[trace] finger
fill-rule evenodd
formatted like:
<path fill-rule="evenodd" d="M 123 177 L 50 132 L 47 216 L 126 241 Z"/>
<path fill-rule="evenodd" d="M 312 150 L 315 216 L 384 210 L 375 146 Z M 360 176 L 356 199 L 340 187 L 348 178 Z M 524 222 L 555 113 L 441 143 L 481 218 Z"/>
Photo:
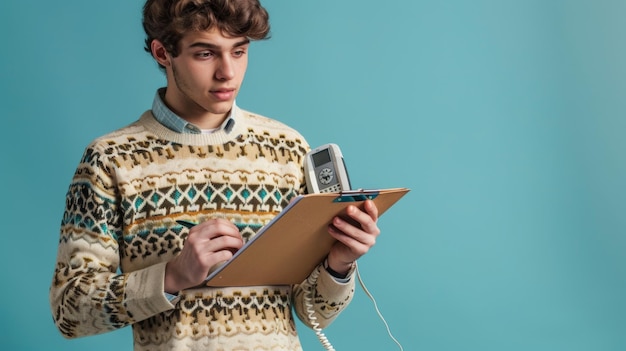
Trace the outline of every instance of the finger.
<path fill-rule="evenodd" d="M 377 214 L 378 212 L 376 206 L 371 202 L 365 204 L 365 209 L 367 212 L 362 211 L 362 210 L 355 206 L 349 206 L 347 209 L 347 213 L 350 218 L 354 220 L 359 224 L 354 227 L 359 227 L 368 234 L 377 235 L 381 232 L 380 231 L 376 223 L 377 221 Z"/>
<path fill-rule="evenodd" d="M 375 238 L 372 236 L 355 237 L 354 235 L 347 234 L 343 231 L 331 224 L 328 229 L 329 234 L 345 247 L 347 249 L 346 253 L 349 257 L 344 256 L 343 261 L 354 261 L 367 252 L 369 248 L 373 246 L 375 242 Z"/>
<path fill-rule="evenodd" d="M 236 252 L 243 246 L 243 241 L 240 237 L 222 236 L 213 238 L 207 242 L 205 249 L 205 253 L 215 253 L 221 251 L 228 251 L 234 254 Z"/>
<path fill-rule="evenodd" d="M 365 207 L 366 212 L 369 214 L 372 219 L 375 223 L 378 219 L 379 215 L 378 209 L 375 203 L 371 200 L 366 200 L 364 205 Z"/>
<path fill-rule="evenodd" d="M 223 235 L 211 238 L 198 236 L 200 239 L 194 241 L 193 236 L 190 244 L 185 244 L 179 258 L 182 259 L 180 262 L 184 268 L 184 274 L 190 276 L 189 281 L 193 281 L 195 285 L 199 283 L 219 264 L 231 259 L 238 250 L 243 246 L 242 238 Z"/>
<path fill-rule="evenodd" d="M 211 219 L 200 224 L 190 229 L 190 235 L 200 235 L 205 238 L 211 239 L 215 237 L 222 236 L 229 236 L 241 238 L 239 230 L 233 223 L 225 219 Z"/>
<path fill-rule="evenodd" d="M 329 229 L 333 231 L 334 237 L 345 244 L 352 247 L 351 240 L 355 241 L 358 244 L 363 244 L 367 246 L 372 246 L 374 243 L 378 232 L 375 230 L 371 233 L 362 229 L 361 226 L 343 218 L 339 217 L 335 217 Z"/>
<path fill-rule="evenodd" d="M 229 221 L 221 219 L 212 219 L 196 226 L 191 229 L 182 251 L 191 252 L 199 261 L 211 263 L 217 258 L 211 257 L 216 253 L 224 250 L 233 254 L 243 246 L 243 239 L 237 227 Z"/>

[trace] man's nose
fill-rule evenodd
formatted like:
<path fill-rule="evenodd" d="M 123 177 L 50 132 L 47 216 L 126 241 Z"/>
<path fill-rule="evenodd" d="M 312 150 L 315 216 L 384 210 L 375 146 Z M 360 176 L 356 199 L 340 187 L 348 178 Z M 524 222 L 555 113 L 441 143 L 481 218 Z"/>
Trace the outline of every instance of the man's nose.
<path fill-rule="evenodd" d="M 220 63 L 216 71 L 216 78 L 219 80 L 229 80 L 234 78 L 235 74 L 235 70 L 234 63 L 232 59 L 228 57 L 223 57 L 220 61 Z"/>

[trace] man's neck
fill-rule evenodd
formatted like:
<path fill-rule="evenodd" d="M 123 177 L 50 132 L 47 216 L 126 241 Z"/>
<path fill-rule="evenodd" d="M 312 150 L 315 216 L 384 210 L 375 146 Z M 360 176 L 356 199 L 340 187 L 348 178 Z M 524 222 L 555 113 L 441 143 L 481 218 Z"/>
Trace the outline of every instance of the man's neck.
<path fill-rule="evenodd" d="M 181 118 L 201 129 L 215 129 L 222 125 L 232 109 L 232 105 L 229 111 L 217 114 L 209 112 L 200 106 L 192 102 L 190 102 L 181 108 L 171 103 L 171 101 L 176 101 L 174 97 L 168 95 L 167 89 L 163 101 L 169 109 Z"/>

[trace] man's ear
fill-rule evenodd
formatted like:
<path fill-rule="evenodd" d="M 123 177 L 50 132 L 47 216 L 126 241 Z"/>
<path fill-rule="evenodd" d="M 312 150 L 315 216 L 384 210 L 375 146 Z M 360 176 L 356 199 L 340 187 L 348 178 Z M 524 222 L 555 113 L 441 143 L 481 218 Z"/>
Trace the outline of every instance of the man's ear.
<path fill-rule="evenodd" d="M 152 55 L 157 62 L 161 65 L 166 67 L 171 65 L 170 64 L 170 55 L 167 51 L 162 43 L 158 40 L 154 39 L 151 43 L 151 51 Z"/>

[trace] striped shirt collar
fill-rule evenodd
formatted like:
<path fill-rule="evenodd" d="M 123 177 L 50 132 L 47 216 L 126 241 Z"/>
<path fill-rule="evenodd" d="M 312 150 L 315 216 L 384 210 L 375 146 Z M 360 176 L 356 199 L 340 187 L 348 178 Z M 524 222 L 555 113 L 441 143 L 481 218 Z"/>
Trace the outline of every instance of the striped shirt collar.
<path fill-rule="evenodd" d="M 156 120 L 167 128 L 179 133 L 201 134 L 202 130 L 195 125 L 188 122 L 171 111 L 165 104 L 163 100 L 165 94 L 166 88 L 161 88 L 156 91 L 152 106 L 152 112 Z M 237 109 L 236 103 L 234 101 L 232 108 L 227 117 L 218 129 L 224 129 L 228 134 L 233 128 L 235 123 L 235 119 L 232 112 Z"/>

